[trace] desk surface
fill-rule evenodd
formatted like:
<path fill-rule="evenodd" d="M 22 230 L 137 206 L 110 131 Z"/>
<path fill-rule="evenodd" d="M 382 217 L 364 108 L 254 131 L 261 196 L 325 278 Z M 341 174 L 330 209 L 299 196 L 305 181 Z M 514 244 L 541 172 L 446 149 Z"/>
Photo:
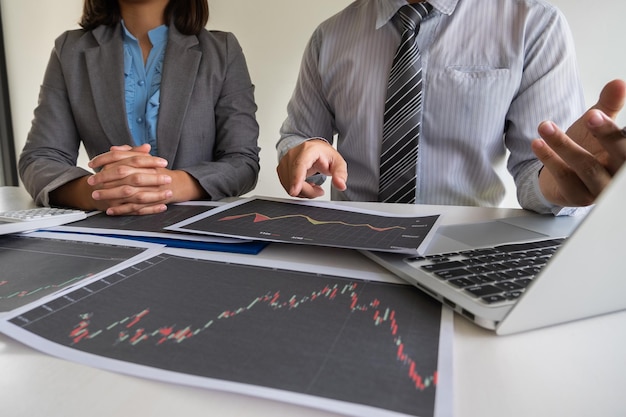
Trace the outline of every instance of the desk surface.
<path fill-rule="evenodd" d="M 626 397 L 620 392 L 626 385 L 626 311 L 591 319 L 511 336 L 498 336 L 475 326 L 459 316 L 455 316 L 454 365 L 454 410 L 457 417 L 472 416 L 622 416 L 626 415 Z M 273 401 L 235 394 L 163 383 L 109 372 L 59 359 L 40 353 L 0 334 L 0 402 L 3 416 L 92 417 L 119 415 L 162 416 L 181 415 L 190 416 L 273 416 L 296 415 L 306 417 L 332 416 L 336 414 Z M 321 261 L 334 264 L 357 263 L 364 269 L 387 273 L 358 253 L 345 250 L 338 257 L 336 251 L 293 245 L 272 244 L 258 255 L 271 259 L 302 257 L 310 258 L 313 249 Z M 392 210 L 420 214 L 444 213 L 443 224 L 514 215 L 528 215 L 525 211 L 513 209 L 491 209 L 431 206 L 398 207 Z M 33 205 L 31 199 L 19 188 L 3 187 L 0 191 L 0 211 Z"/>

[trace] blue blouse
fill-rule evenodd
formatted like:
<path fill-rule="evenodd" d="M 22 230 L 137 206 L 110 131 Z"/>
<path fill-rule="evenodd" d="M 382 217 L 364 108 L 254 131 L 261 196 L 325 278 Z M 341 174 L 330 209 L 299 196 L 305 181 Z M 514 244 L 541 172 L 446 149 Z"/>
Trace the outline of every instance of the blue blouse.
<path fill-rule="evenodd" d="M 125 89 L 125 95 L 127 118 L 128 125 L 136 146 L 146 143 L 151 144 L 151 155 L 158 155 L 156 131 L 160 101 L 160 92 L 161 78 L 165 48 L 167 44 L 168 30 L 167 26 L 163 25 L 151 30 L 148 35 L 153 46 L 144 65 L 143 55 L 138 41 L 127 29 L 122 22 L 123 29 L 124 57 Z"/>

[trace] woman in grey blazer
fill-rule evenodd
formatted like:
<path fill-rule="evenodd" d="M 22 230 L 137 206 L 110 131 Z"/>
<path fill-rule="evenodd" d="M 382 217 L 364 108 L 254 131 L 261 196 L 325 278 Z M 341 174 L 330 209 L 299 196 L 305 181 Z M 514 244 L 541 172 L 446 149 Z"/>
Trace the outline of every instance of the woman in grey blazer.
<path fill-rule="evenodd" d="M 67 31 L 57 39 L 45 75 L 31 129 L 19 160 L 19 173 L 27 189 L 38 204 L 70 206 L 86 210 L 105 210 L 109 215 L 157 213 L 166 210 L 168 203 L 199 199 L 216 200 L 249 192 L 256 185 L 259 169 L 258 125 L 255 116 L 254 90 L 240 45 L 232 34 L 204 29 L 208 18 L 208 0 L 153 0 L 149 2 L 85 0 L 80 30 Z M 97 173 L 76 166 L 81 142 L 91 160 L 88 165 Z"/>

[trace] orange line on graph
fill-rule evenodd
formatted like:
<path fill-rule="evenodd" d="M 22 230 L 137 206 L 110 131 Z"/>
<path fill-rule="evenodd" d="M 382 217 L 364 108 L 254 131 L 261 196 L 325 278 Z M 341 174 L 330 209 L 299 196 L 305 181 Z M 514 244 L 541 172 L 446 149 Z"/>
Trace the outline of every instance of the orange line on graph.
<path fill-rule="evenodd" d="M 247 213 L 247 214 L 228 216 L 219 219 L 219 221 L 229 221 L 251 216 L 255 216 L 253 222 L 256 223 L 272 220 L 277 220 L 295 217 L 302 217 L 314 225 L 331 224 L 338 224 L 351 227 L 367 227 L 374 231 L 382 232 L 394 229 L 405 229 L 405 227 L 399 226 L 394 226 L 383 228 L 373 226 L 369 224 L 352 224 L 341 221 L 322 221 L 314 219 L 308 216 L 299 214 L 291 215 L 285 215 L 272 218 L 259 213 Z"/>

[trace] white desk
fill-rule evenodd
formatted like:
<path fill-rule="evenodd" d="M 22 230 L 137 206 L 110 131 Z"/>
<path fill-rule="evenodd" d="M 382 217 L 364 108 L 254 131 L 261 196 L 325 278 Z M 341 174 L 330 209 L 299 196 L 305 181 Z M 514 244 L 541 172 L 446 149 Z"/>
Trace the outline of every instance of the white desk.
<path fill-rule="evenodd" d="M 626 386 L 626 311 L 615 314 L 506 337 L 498 336 L 475 326 L 455 315 L 454 376 L 454 408 L 456 417 L 601 416 L 626 416 L 626 396 L 622 391 Z M 0 401 L 3 417 L 42 416 L 50 417 L 149 416 L 153 417 L 188 416 L 287 416 L 318 417 L 335 415 L 326 412 L 247 396 L 157 382 L 100 370 L 47 356 L 0 334 Z M 345 262 L 358 263 L 364 269 L 387 273 L 358 253 L 345 250 L 338 251 L 292 245 L 272 244 L 259 255 L 269 258 L 296 257 L 310 257 L 313 249 L 322 261 L 339 265 Z M 422 206 L 410 207 L 393 207 L 394 211 L 412 212 L 422 215 L 440 212 L 444 214 L 443 224 L 485 218 L 529 214 L 520 210 Z M 0 187 L 0 210 L 32 205 L 32 201 L 21 189 Z"/>

